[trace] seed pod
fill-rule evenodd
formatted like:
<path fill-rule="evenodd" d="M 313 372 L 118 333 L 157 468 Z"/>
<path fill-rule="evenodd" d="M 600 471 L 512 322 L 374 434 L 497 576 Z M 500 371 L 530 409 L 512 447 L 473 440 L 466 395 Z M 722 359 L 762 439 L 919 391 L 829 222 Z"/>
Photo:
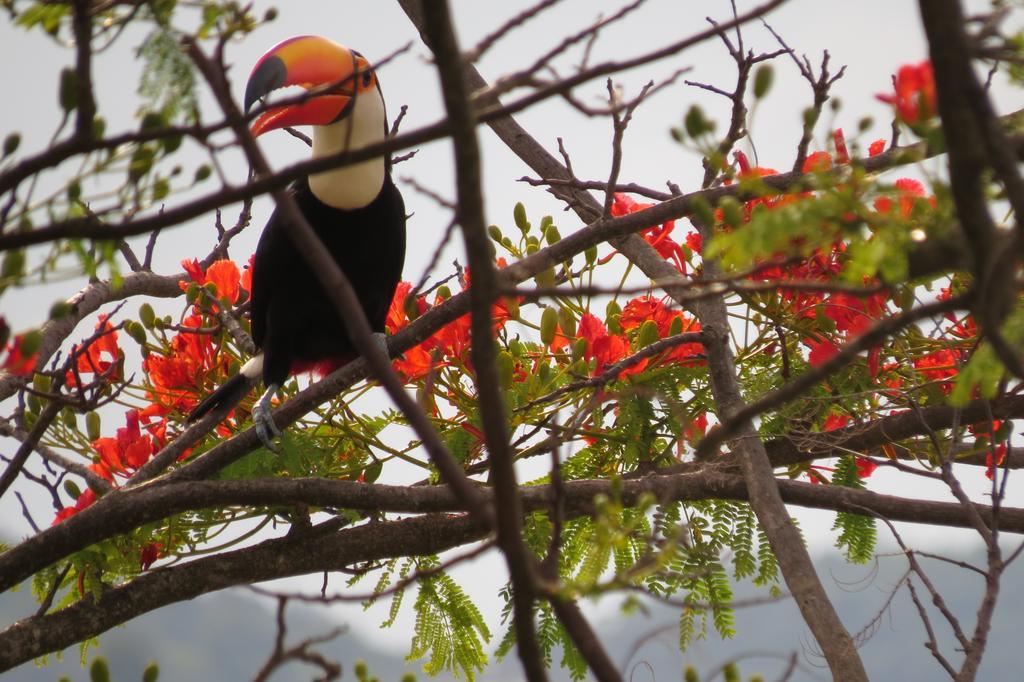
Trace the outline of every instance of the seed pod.
<path fill-rule="evenodd" d="M 60 75 L 59 98 L 60 105 L 66 114 L 77 108 L 78 103 L 77 84 L 77 74 L 75 70 L 71 68 L 63 68 Z"/>
<path fill-rule="evenodd" d="M 66 317 L 71 310 L 72 306 L 66 301 L 57 301 L 51 307 L 49 313 L 49 318 L 52 320 L 58 320 Z"/>
<path fill-rule="evenodd" d="M 72 499 L 76 499 L 83 493 L 79 487 L 74 481 L 70 479 L 66 479 L 63 485 L 65 491 Z"/>
<path fill-rule="evenodd" d="M 0 267 L 0 277 L 5 279 L 19 276 L 23 274 L 25 263 L 25 253 L 24 249 L 15 249 L 7 252 Z"/>
<path fill-rule="evenodd" d="M 571 348 L 571 354 L 574 361 L 579 360 L 584 357 L 586 350 L 586 339 L 581 338 L 574 341 Z"/>
<path fill-rule="evenodd" d="M 689 203 L 691 209 L 694 217 L 699 224 L 706 225 L 712 225 L 714 222 L 714 211 L 707 200 L 700 196 L 695 196 Z"/>
<path fill-rule="evenodd" d="M 33 330 L 22 334 L 20 348 L 23 357 L 30 357 L 38 351 L 42 342 L 42 333 L 38 330 Z"/>
<path fill-rule="evenodd" d="M 520 307 L 518 299 L 512 297 L 504 299 L 505 306 L 511 319 L 519 321 L 520 317 Z"/>
<path fill-rule="evenodd" d="M 143 682 L 157 682 L 159 675 L 159 665 L 155 662 L 150 662 L 143 671 Z M 270 14 L 269 9 L 267 14 Z"/>
<path fill-rule="evenodd" d="M 91 682 L 110 682 L 110 674 L 108 665 L 105 659 L 101 657 L 97 657 L 93 662 L 90 668 L 90 678 Z"/>
<path fill-rule="evenodd" d="M 571 310 L 565 307 L 561 307 L 558 311 L 558 317 L 559 325 L 564 333 L 567 335 L 571 335 L 576 331 L 577 327 L 576 319 Z"/>
<path fill-rule="evenodd" d="M 491 239 L 498 243 L 502 243 L 502 236 L 503 236 L 499 227 L 495 225 L 490 225 L 487 229 L 489 235 Z"/>
<path fill-rule="evenodd" d="M 755 99 L 761 99 L 770 91 L 774 78 L 774 70 L 770 64 L 764 63 L 756 70 L 754 78 L 753 93 Z"/>
<path fill-rule="evenodd" d="M 6 157 L 14 153 L 20 145 L 21 139 L 21 135 L 14 131 L 6 136 L 3 143 L 2 153 L 2 157 Z"/>
<path fill-rule="evenodd" d="M 101 433 L 101 419 L 99 414 L 95 411 L 86 413 L 86 432 L 90 441 L 94 441 L 100 437 Z"/>
<path fill-rule="evenodd" d="M 561 238 L 560 234 L 558 230 L 553 224 L 547 227 L 544 233 L 546 242 L 550 245 L 557 243 Z"/>
<path fill-rule="evenodd" d="M 613 334 L 621 334 L 623 331 L 620 324 L 621 308 L 615 300 L 610 300 L 606 307 L 606 322 L 609 332 Z"/>
<path fill-rule="evenodd" d="M 35 390 L 41 393 L 49 393 L 52 384 L 50 376 L 41 373 L 37 373 L 33 377 L 32 383 Z"/>
<path fill-rule="evenodd" d="M 731 227 L 736 228 L 742 225 L 744 220 L 743 210 L 738 200 L 730 196 L 722 198 L 719 203 L 719 207 L 722 211 L 725 224 Z"/>
<path fill-rule="evenodd" d="M 417 298 L 415 294 L 410 293 L 405 298 L 403 302 L 403 308 L 409 320 L 412 321 L 418 318 L 420 313 Z"/>
<path fill-rule="evenodd" d="M 525 234 L 529 231 L 531 226 L 527 218 L 525 206 L 520 202 L 515 204 L 513 215 L 515 223 L 520 230 Z"/>
<path fill-rule="evenodd" d="M 688 110 L 684 118 L 684 126 L 687 134 L 692 138 L 697 138 L 711 131 L 711 125 L 706 118 L 702 109 L 698 105 L 694 104 Z"/>
<path fill-rule="evenodd" d="M 819 117 L 819 112 L 813 107 L 809 107 L 804 110 L 802 115 L 805 127 L 810 128 L 815 125 Z"/>
<path fill-rule="evenodd" d="M 198 183 L 203 181 L 209 178 L 212 172 L 211 167 L 206 164 L 201 164 L 196 170 L 194 176 L 194 183 Z"/>
<path fill-rule="evenodd" d="M 140 131 L 151 131 L 161 129 L 164 125 L 164 118 L 160 113 L 154 112 L 147 112 L 143 117 L 140 126 Z"/>
<path fill-rule="evenodd" d="M 554 308 L 546 307 L 542 313 L 540 327 L 540 334 L 541 340 L 544 345 L 550 346 L 554 341 L 558 324 L 558 314 Z"/>
<path fill-rule="evenodd" d="M 502 351 L 498 353 L 496 361 L 500 385 L 505 389 L 509 389 L 512 385 L 514 373 L 514 366 L 515 362 L 513 357 L 508 351 Z"/>
<path fill-rule="evenodd" d="M 538 287 L 545 288 L 555 287 L 555 273 L 554 268 L 548 268 L 539 273 L 533 278 Z"/>
<path fill-rule="evenodd" d="M 66 428 L 73 430 L 77 430 L 77 417 L 73 410 L 69 408 L 64 408 L 61 414 L 61 418 Z"/>
<path fill-rule="evenodd" d="M 646 347 L 660 340 L 660 336 L 658 331 L 657 324 L 652 320 L 646 320 L 641 326 L 637 338 L 637 343 L 638 349 Z"/>
<path fill-rule="evenodd" d="M 135 341 L 141 345 L 145 345 L 146 341 L 146 331 L 141 323 L 134 321 L 130 321 L 126 324 L 125 328 L 128 333 Z"/>
<path fill-rule="evenodd" d="M 143 303 L 139 309 L 139 317 L 143 325 L 148 329 L 153 329 L 155 322 L 155 311 L 149 303 Z"/>

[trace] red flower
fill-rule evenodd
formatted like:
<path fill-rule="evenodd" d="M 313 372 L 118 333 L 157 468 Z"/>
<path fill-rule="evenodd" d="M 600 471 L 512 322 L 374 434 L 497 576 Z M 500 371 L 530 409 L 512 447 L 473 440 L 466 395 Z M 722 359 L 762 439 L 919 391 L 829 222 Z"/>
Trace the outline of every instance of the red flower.
<path fill-rule="evenodd" d="M 944 380 L 956 376 L 957 372 L 958 356 L 952 349 L 941 349 L 914 360 L 914 366 L 929 380 L 942 381 L 942 387 L 947 392 L 952 389 L 950 382 Z"/>
<path fill-rule="evenodd" d="M 100 462 L 109 472 L 121 474 L 136 470 L 148 461 L 157 449 L 152 437 L 141 433 L 138 410 L 131 410 L 126 413 L 126 426 L 118 429 L 116 438 L 104 437 L 93 441 L 92 445 L 100 457 Z"/>
<path fill-rule="evenodd" d="M 250 256 L 250 257 L 242 273 L 240 280 L 240 285 L 243 290 L 247 292 L 252 292 L 252 282 L 254 262 L 255 254 Z"/>
<path fill-rule="evenodd" d="M 675 229 L 675 220 L 670 220 L 659 226 L 652 227 L 641 231 L 641 236 L 665 259 L 673 263 L 681 273 L 686 274 L 686 262 L 685 255 L 680 245 L 668 236 Z M 647 203 L 638 203 L 626 194 L 615 193 L 610 215 L 618 217 L 649 208 L 655 204 Z"/>
<path fill-rule="evenodd" d="M 162 548 L 161 543 L 154 542 L 147 545 L 140 551 L 140 570 L 148 570 L 155 561 L 160 557 Z"/>
<path fill-rule="evenodd" d="M 652 320 L 656 323 L 660 337 L 664 338 L 671 335 L 675 320 L 679 319 L 681 324 L 676 325 L 681 333 L 696 332 L 701 329 L 699 322 L 687 316 L 683 312 L 667 308 L 662 301 L 647 294 L 629 301 L 620 315 L 620 324 L 624 330 L 632 330 L 638 328 L 647 320 Z M 692 367 L 704 364 L 703 347 L 701 343 L 686 343 L 671 349 L 660 355 L 659 362 L 668 363 L 672 362 Z"/>
<path fill-rule="evenodd" d="M 23 335 L 17 335 L 6 347 L 7 356 L 0 365 L 0 369 L 8 372 L 14 375 L 28 375 L 33 373 L 39 354 L 37 350 L 26 356 L 23 351 L 22 346 L 25 336 Z"/>
<path fill-rule="evenodd" d="M 72 349 L 72 353 L 77 353 L 76 368 L 79 376 L 91 374 L 97 377 L 103 376 L 112 381 L 120 379 L 120 367 L 108 375 L 112 366 L 120 359 L 120 350 L 117 344 L 118 340 L 118 332 L 110 325 L 107 315 L 100 315 L 95 328 L 98 336 L 83 349 L 76 344 Z M 73 387 L 77 385 L 75 371 L 69 369 L 66 375 L 66 382 L 68 386 Z"/>
<path fill-rule="evenodd" d="M 926 121 L 935 116 L 937 109 L 937 101 L 933 70 L 929 60 L 919 64 L 902 66 L 893 80 L 895 94 L 882 94 L 875 96 L 881 101 L 895 106 L 898 118 L 910 125 Z"/>
<path fill-rule="evenodd" d="M 846 425 L 850 421 L 850 417 L 848 415 L 840 414 L 830 414 L 826 419 L 822 427 L 822 431 L 833 431 Z"/>
<path fill-rule="evenodd" d="M 811 341 L 805 340 L 804 343 L 808 345 L 810 349 L 808 359 L 811 366 L 816 367 L 824 364 L 839 352 L 840 349 L 832 342 L 828 340 L 820 341 Z"/>
<path fill-rule="evenodd" d="M 242 275 L 237 265 L 231 260 L 223 259 L 213 262 L 204 273 L 196 259 L 184 260 L 181 263 L 186 272 L 193 281 L 200 286 L 212 282 L 215 286 L 218 298 L 226 299 L 232 304 L 237 302 L 241 288 L 251 289 L 252 267 L 253 258 L 251 256 L 246 274 L 245 288 L 243 285 Z M 188 288 L 188 283 L 179 281 L 179 287 L 185 292 Z"/>
<path fill-rule="evenodd" d="M 872 142 L 869 147 L 869 155 L 872 157 L 877 156 L 881 154 L 885 151 L 886 143 L 884 139 L 879 139 Z"/>
<path fill-rule="evenodd" d="M 850 159 L 843 132 L 841 128 L 837 128 L 833 133 L 834 143 L 836 151 L 836 163 L 843 164 L 849 163 Z"/>
<path fill-rule="evenodd" d="M 170 355 L 164 356 L 152 353 L 143 360 L 143 367 L 154 390 L 149 397 L 155 403 L 161 406 L 163 414 L 172 410 L 189 411 L 198 403 L 196 395 L 206 375 L 213 371 L 219 381 L 227 368 L 230 359 L 225 355 L 220 363 L 216 362 L 217 353 L 209 334 L 183 331 L 172 338 Z M 202 324 L 202 318 L 196 314 L 183 319 L 182 326 L 186 328 L 199 328 Z"/>
<path fill-rule="evenodd" d="M 894 183 L 895 193 L 899 201 L 901 217 L 908 218 L 917 202 L 922 200 L 926 195 L 924 187 L 921 182 L 910 178 L 900 178 Z M 893 200 L 889 197 L 883 196 L 875 199 L 874 206 L 879 213 L 891 214 L 893 210 Z M 934 207 L 936 201 L 933 197 L 926 200 Z"/>
<path fill-rule="evenodd" d="M 833 166 L 832 156 L 827 152 L 819 151 L 806 156 L 802 169 L 803 173 L 822 172 L 830 170 Z"/>
<path fill-rule="evenodd" d="M 872 460 L 864 457 L 856 457 L 855 462 L 857 470 L 857 474 L 860 479 L 869 478 L 877 468 L 878 465 Z"/>
<path fill-rule="evenodd" d="M 621 335 L 615 335 L 609 334 L 603 322 L 591 313 L 584 313 L 581 317 L 576 337 L 586 340 L 584 356 L 587 360 L 596 360 L 594 371 L 594 375 L 600 374 L 606 367 L 619 361 L 626 357 L 630 350 L 628 341 Z M 639 373 L 646 367 L 646 359 L 628 368 L 622 372 L 622 376 Z"/>
<path fill-rule="evenodd" d="M 986 477 L 990 480 L 994 479 L 996 467 L 1003 465 L 1007 450 L 1006 443 L 995 445 L 995 458 L 990 448 L 986 456 Z"/>
<path fill-rule="evenodd" d="M 85 509 L 96 501 L 96 495 L 92 489 L 87 489 L 79 495 L 74 505 L 65 507 L 58 512 L 52 524 L 55 525 Z"/>

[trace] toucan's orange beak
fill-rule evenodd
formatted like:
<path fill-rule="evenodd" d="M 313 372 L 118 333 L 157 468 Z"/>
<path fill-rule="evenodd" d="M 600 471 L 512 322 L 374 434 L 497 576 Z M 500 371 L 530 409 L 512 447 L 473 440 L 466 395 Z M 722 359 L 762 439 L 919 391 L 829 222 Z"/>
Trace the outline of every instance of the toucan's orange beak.
<path fill-rule="evenodd" d="M 300 36 L 285 40 L 268 51 L 256 64 L 247 82 L 244 101 L 246 113 L 259 100 L 274 90 L 290 86 L 298 86 L 306 89 L 325 88 L 324 94 L 318 94 L 298 104 L 273 108 L 260 115 L 252 124 L 251 131 L 254 136 L 279 128 L 298 125 L 326 125 L 341 119 L 350 112 L 356 87 L 356 77 L 361 70 L 370 68 L 359 55 L 334 42 L 320 36 Z"/>

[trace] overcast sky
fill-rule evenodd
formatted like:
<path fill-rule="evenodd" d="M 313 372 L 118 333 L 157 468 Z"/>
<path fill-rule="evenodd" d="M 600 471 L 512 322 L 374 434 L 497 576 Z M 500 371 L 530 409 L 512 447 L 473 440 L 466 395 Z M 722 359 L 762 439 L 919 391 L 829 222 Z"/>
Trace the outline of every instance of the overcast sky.
<path fill-rule="evenodd" d="M 860 138 L 864 144 L 889 134 L 889 109 L 873 97 L 890 89 L 890 76 L 901 64 L 921 61 L 927 54 L 914 2 L 908 0 L 847 2 L 792 0 L 769 17 L 770 23 L 799 54 L 807 53 L 816 66 L 826 48 L 831 52 L 833 69 L 846 64 L 846 75 L 832 91 L 843 104 L 836 114 L 823 117 L 813 149 L 823 149 L 831 125 L 844 127 L 851 142 L 861 118 L 872 115 L 876 125 Z M 384 67 L 379 74 L 392 117 L 403 103 L 410 107 L 402 129 L 408 131 L 443 117 L 436 77 L 416 33 L 396 4 L 380 0 L 324 2 L 295 0 L 279 4 L 278 20 L 230 47 L 231 76 L 238 99 L 250 67 L 266 49 L 280 40 L 297 34 L 318 33 L 359 50 L 374 61 L 413 41 L 413 48 Z M 0 137 L 15 129 L 23 134 L 22 153 L 44 148 L 59 117 L 56 94 L 58 69 L 73 62 L 73 51 L 55 45 L 38 32 L 28 33 L 0 23 L 0 61 L 6 91 L 0 111 Z M 697 188 L 702 171 L 698 157 L 672 142 L 667 131 L 695 101 L 724 125 L 728 103 L 722 98 L 688 86 L 680 79 L 641 107 L 627 133 L 621 180 L 663 189 L 669 179 L 686 191 Z M 707 15 L 725 21 L 731 16 L 728 1 L 651 0 L 631 16 L 606 30 L 594 48 L 592 62 L 633 56 L 705 28 Z M 560 101 L 549 101 L 518 116 L 521 123 L 552 151 L 560 135 L 572 157 L 577 174 L 590 180 L 607 178 L 610 155 L 611 124 L 605 119 L 588 119 Z M 787 170 L 792 165 L 803 109 L 810 104 L 812 94 L 789 59 L 776 61 L 776 85 L 750 126 L 761 165 Z M 568 33 L 589 24 L 598 14 L 612 14 L 622 3 L 590 0 L 566 1 L 493 47 L 479 66 L 488 80 L 524 67 Z M 511 227 L 512 205 L 522 200 L 532 217 L 553 213 L 563 235 L 580 227 L 579 221 L 544 193 L 516 181 L 530 171 L 482 127 L 485 192 L 489 222 Z M 108 121 L 108 132 L 133 127 L 139 68 L 132 51 L 143 35 L 127 33 L 120 45 L 98 56 L 95 68 L 100 112 Z M 627 95 L 634 94 L 649 80 L 661 81 L 680 68 L 692 68 L 685 78 L 731 88 L 734 66 L 720 42 L 712 41 L 674 57 L 614 77 Z M 433 203 L 405 186 L 406 203 L 412 213 L 405 279 L 418 281 L 449 217 Z M 180 259 L 205 254 L 216 240 L 211 215 L 166 231 L 157 250 L 156 271 L 177 272 Z M 40 324 L 53 300 L 68 297 L 78 286 L 64 283 L 8 291 L 0 301 L 0 310 L 17 330 Z M 530 3 L 461 0 L 453 3 L 462 47 L 467 48 Z M 447 142 L 424 146 L 414 159 L 395 168 L 398 179 L 408 176 L 446 196 L 452 198 L 452 165 Z M 282 132 L 260 139 L 273 163 L 283 165 L 308 155 L 304 145 Z M 951 499 L 946 491 L 879 472 L 871 481 L 871 489 Z M 800 513 L 801 522 L 811 546 L 822 552 L 832 545 L 832 514 Z M 232 258 L 243 263 L 252 251 L 271 206 L 261 199 L 254 210 L 254 224 L 232 245 Z M 941 545 L 976 542 L 969 531 L 906 527 L 910 540 Z M 493 596 L 505 576 L 500 561 L 493 558 L 459 572 L 463 577 L 492 578 L 482 591 Z M 763 27 L 754 23 L 743 32 L 748 47 L 756 52 L 777 50 L 778 44 Z M 26 531 L 9 494 L 0 506 L 0 530 L 18 536 Z M 605 85 L 598 81 L 578 89 L 577 98 L 599 105 Z M 247 169 L 237 156 L 225 164 L 226 173 L 236 182 L 242 182 Z M 966 485 L 980 495 L 986 482 L 980 469 L 964 472 Z M 1019 94 L 998 90 L 1001 112 L 1020 106 Z M 568 73 L 580 56 L 578 50 L 559 62 L 560 73 Z M 456 247 L 436 275 L 447 276 Z M 271 4 L 257 1 L 257 16 Z M 740 1 L 740 12 L 757 4 Z"/>

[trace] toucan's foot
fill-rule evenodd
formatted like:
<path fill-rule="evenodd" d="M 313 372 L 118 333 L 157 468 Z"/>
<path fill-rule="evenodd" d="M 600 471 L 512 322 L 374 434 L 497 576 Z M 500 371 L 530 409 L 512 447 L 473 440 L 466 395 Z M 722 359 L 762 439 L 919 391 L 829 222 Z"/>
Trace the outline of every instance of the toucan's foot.
<path fill-rule="evenodd" d="M 271 413 L 271 399 L 280 387 L 275 384 L 269 387 L 254 407 L 252 413 L 255 428 L 261 441 L 266 448 L 276 453 L 281 451 L 275 442 L 273 438 L 280 437 L 282 433 L 275 423 Z"/>

